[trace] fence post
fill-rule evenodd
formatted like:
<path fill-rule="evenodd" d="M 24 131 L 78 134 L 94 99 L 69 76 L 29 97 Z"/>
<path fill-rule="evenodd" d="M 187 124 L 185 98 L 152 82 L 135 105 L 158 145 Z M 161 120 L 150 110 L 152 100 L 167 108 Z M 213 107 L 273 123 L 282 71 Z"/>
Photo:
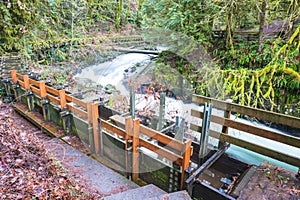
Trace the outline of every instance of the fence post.
<path fill-rule="evenodd" d="M 65 90 L 59 90 L 60 106 L 61 110 L 60 114 L 62 122 L 63 128 L 67 133 L 70 131 L 70 113 L 67 108 L 66 96 L 65 95 Z"/>
<path fill-rule="evenodd" d="M 13 83 L 17 83 L 17 79 L 16 70 L 11 70 L 12 81 Z"/>
<path fill-rule="evenodd" d="M 18 79 L 16 74 L 16 70 L 11 70 L 12 82 L 12 84 L 14 92 L 15 99 L 17 102 L 18 98 L 18 87 L 19 87 L 18 83 Z"/>
<path fill-rule="evenodd" d="M 164 123 L 165 111 L 165 101 L 166 93 L 162 92 L 161 94 L 160 92 L 160 99 L 159 114 L 159 118 L 157 126 L 156 130 L 157 129 L 159 131 L 161 131 L 163 127 Z"/>
<path fill-rule="evenodd" d="M 133 131 L 132 148 L 133 155 L 132 160 L 132 179 L 133 181 L 137 181 L 139 177 L 139 150 L 138 152 L 139 143 L 140 125 L 140 121 L 139 119 L 135 119 L 133 122 Z"/>
<path fill-rule="evenodd" d="M 93 134 L 93 118 L 92 107 L 93 103 L 92 102 L 88 102 L 87 105 L 88 121 L 88 137 L 90 150 L 93 152 L 95 151 L 94 143 Z"/>
<path fill-rule="evenodd" d="M 212 110 L 212 104 L 209 104 L 209 106 L 206 102 L 204 106 L 204 110 L 203 112 L 204 114 L 202 122 L 202 130 L 200 138 L 200 142 L 199 157 L 199 164 L 203 164 L 204 162 L 205 157 L 207 154 L 207 146 L 209 133 L 210 125 Z"/>
<path fill-rule="evenodd" d="M 131 86 L 130 87 L 130 114 L 131 112 L 132 119 L 135 119 L 135 89 L 133 85 Z"/>
<path fill-rule="evenodd" d="M 92 117 L 93 129 L 93 133 L 94 143 L 95 153 L 98 154 L 100 153 L 99 143 L 99 139 L 98 120 L 99 114 L 98 107 L 98 103 L 93 103 L 92 108 Z"/>
<path fill-rule="evenodd" d="M 34 107 L 33 97 L 33 93 L 30 90 L 30 84 L 28 75 L 24 75 L 23 77 L 25 90 L 28 91 L 24 94 L 26 94 L 27 104 L 29 110 L 32 111 L 33 111 Z"/>
<path fill-rule="evenodd" d="M 46 98 L 47 96 L 45 84 L 45 82 L 41 81 L 40 83 L 39 81 L 40 93 L 41 101 L 43 116 L 45 121 L 50 121 L 50 115 L 49 106 L 49 102 L 47 98 Z"/>
<path fill-rule="evenodd" d="M 130 172 L 129 160 L 128 155 L 129 157 L 128 146 L 128 140 L 129 140 L 131 135 L 134 135 L 132 134 L 133 130 L 133 124 L 132 117 L 130 116 L 125 119 L 125 129 L 126 133 L 125 138 L 125 159 L 126 175 L 128 178 L 128 172 Z"/>
<path fill-rule="evenodd" d="M 183 188 L 184 181 L 185 171 L 189 166 L 190 159 L 192 151 L 191 144 L 192 144 L 192 140 L 189 139 L 189 140 L 184 143 L 184 151 L 182 156 L 183 156 L 182 164 L 182 168 L 180 184 L 180 190 L 184 189 Z"/>
<path fill-rule="evenodd" d="M 224 116 L 225 120 L 226 118 L 230 119 L 231 111 L 228 111 L 227 109 L 229 104 L 227 104 L 232 102 L 232 100 L 226 100 L 226 105 L 225 103 L 226 107 L 224 109 Z M 223 125 L 222 128 L 222 133 L 227 134 L 228 134 L 228 130 L 229 128 L 227 126 Z M 224 142 L 219 141 L 218 148 L 220 148 L 226 143 Z"/>

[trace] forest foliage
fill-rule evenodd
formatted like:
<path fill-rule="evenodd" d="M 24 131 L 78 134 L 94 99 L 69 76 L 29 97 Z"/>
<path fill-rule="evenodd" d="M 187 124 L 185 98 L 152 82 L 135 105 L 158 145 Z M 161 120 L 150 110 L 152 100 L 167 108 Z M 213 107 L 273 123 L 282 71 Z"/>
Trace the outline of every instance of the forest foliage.
<path fill-rule="evenodd" d="M 196 44 L 186 45 L 172 53 L 164 52 L 162 59 L 187 77 L 193 84 L 196 93 L 219 98 L 232 98 L 238 103 L 287 113 L 293 108 L 292 114 L 300 115 L 300 85 L 299 76 L 300 68 L 299 63 L 300 59 L 299 48 L 300 44 L 299 21 L 300 9 L 298 0 L 251 0 L 247 1 L 227 0 L 213 0 L 207 1 L 187 0 L 178 0 L 174 1 L 164 0 L 45 0 L 39 1 L 25 0 L 0 1 L 0 53 L 5 54 L 16 51 L 30 62 L 49 64 L 49 60 L 61 62 L 69 60 L 80 45 L 80 39 L 98 37 L 99 35 L 112 33 L 124 28 L 129 22 L 132 27 L 146 29 L 160 28 L 185 35 Z M 193 58 L 196 62 L 189 62 L 182 55 L 193 55 L 196 48 L 200 48 L 212 59 L 207 63 L 203 62 L 203 57 Z M 219 92 L 211 94 L 212 89 Z M 213 64 L 214 70 L 209 67 Z"/>

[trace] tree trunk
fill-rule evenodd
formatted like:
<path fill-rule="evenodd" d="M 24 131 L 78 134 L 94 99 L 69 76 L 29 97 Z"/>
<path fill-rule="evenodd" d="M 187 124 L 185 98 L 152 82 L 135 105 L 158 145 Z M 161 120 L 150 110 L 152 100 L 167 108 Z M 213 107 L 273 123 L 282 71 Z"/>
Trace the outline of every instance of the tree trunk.
<path fill-rule="evenodd" d="M 265 0 L 262 2 L 262 6 L 260 16 L 260 23 L 259 32 L 258 47 L 258 52 L 261 53 L 262 51 L 262 42 L 264 34 L 264 26 L 265 22 L 266 6 L 267 4 Z"/>

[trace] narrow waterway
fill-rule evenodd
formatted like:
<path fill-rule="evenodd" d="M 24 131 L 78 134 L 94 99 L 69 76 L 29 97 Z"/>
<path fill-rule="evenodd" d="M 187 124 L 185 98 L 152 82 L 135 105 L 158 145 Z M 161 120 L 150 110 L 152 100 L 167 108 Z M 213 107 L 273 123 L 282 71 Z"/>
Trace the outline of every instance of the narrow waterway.
<path fill-rule="evenodd" d="M 137 53 L 127 53 L 129 54 L 124 54 L 117 57 L 112 61 L 90 66 L 82 70 L 82 72 L 76 75 L 75 78 L 80 79 L 88 79 L 99 85 L 105 86 L 109 84 L 115 86 L 117 90 L 119 90 L 121 94 L 129 96 L 128 88 L 125 83 L 129 73 L 131 77 L 142 72 L 145 67 L 151 62 L 149 55 Z M 300 149 L 277 142 L 262 138 L 257 136 L 233 129 L 229 129 L 229 134 L 244 140 L 278 151 L 283 152 L 296 157 L 300 157 Z M 258 165 L 263 161 L 267 161 L 296 172 L 297 168 L 262 155 L 253 152 L 234 145 L 231 145 L 227 152 L 231 156 L 248 163 Z M 191 108 L 201 110 L 202 108 L 194 104 L 186 104 L 179 100 L 172 99 L 167 97 L 166 100 L 165 117 L 171 120 L 175 118 L 168 113 L 174 112 L 182 118 L 184 118 L 189 122 L 190 112 Z M 152 100 L 151 105 L 145 101 L 143 96 L 139 95 L 136 95 L 136 109 L 142 109 L 145 107 L 153 107 L 153 112 L 158 114 L 159 100 L 153 101 Z M 245 119 L 238 118 L 231 114 L 231 119 L 247 124 L 250 124 L 268 130 L 276 131 L 280 133 L 289 134 L 288 132 L 283 132 L 277 129 L 271 128 L 263 124 L 256 122 L 252 122 Z M 222 111 L 215 110 L 213 113 L 221 116 L 223 115 Z M 201 121 L 192 121 L 200 125 Z M 220 130 L 220 126 L 215 128 Z M 211 128 L 214 129 L 213 125 Z M 144 99 L 140 101 L 139 99 Z"/>

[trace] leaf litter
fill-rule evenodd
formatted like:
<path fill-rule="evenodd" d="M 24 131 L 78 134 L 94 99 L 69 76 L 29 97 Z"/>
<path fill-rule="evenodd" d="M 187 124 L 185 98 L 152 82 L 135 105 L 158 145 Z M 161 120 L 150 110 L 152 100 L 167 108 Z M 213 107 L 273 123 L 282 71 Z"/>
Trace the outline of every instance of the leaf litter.
<path fill-rule="evenodd" d="M 43 143 L 51 138 L 41 133 L 41 131 L 16 114 L 11 106 L 0 101 L 0 199 L 85 199 L 99 199 L 103 196 L 89 188 L 85 184 L 79 177 L 71 174 L 57 161 L 52 158 L 51 157 L 44 147 Z"/>

